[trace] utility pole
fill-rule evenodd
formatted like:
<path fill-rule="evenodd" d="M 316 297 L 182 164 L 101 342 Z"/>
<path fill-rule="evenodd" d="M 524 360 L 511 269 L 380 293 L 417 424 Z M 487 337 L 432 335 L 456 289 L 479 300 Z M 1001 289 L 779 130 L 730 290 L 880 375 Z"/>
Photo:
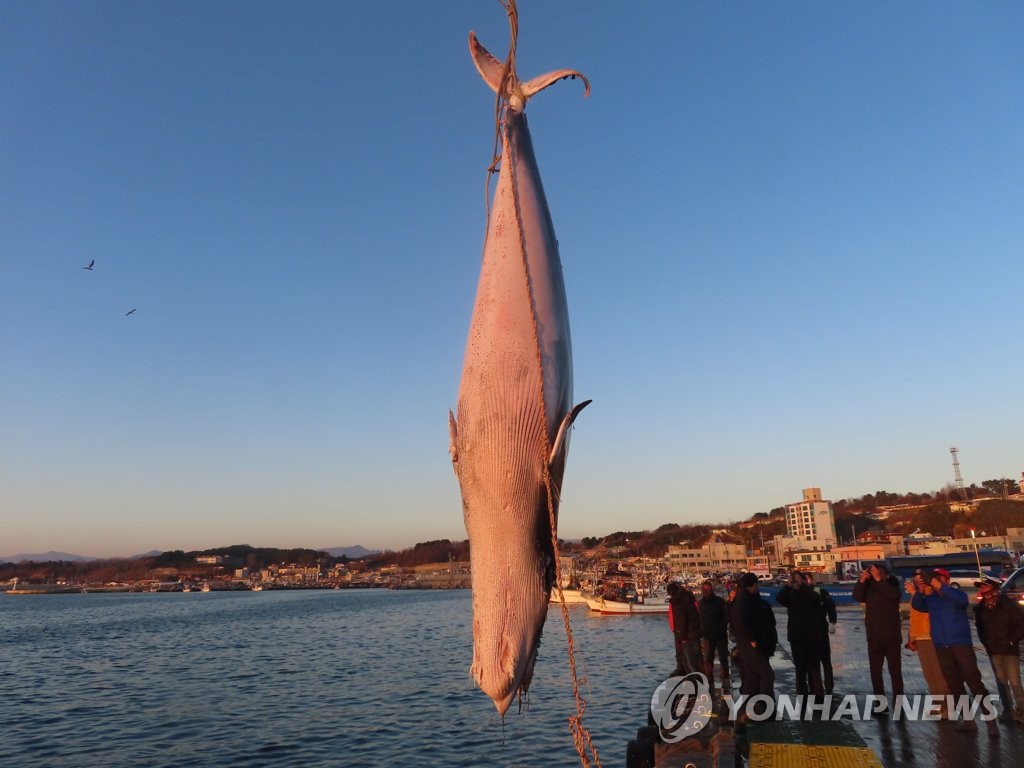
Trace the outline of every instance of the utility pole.
<path fill-rule="evenodd" d="M 968 498 L 961 474 L 958 458 L 958 447 L 952 447 L 949 449 L 952 456 L 956 487 L 961 497 L 962 501 L 967 502 Z"/>
<path fill-rule="evenodd" d="M 855 530 L 855 526 L 851 523 L 851 534 L 853 539 L 854 549 L 854 555 L 856 563 L 858 577 L 859 577 L 861 568 L 861 562 L 859 556 L 859 547 Z"/>

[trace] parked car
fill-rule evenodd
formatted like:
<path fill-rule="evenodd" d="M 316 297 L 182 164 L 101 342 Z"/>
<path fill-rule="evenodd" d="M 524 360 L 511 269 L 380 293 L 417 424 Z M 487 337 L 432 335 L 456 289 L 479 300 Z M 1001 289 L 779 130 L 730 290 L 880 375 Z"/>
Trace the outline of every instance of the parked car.
<path fill-rule="evenodd" d="M 973 588 L 976 582 L 981 579 L 977 570 L 950 570 L 950 578 L 951 584 L 961 588 Z"/>
<path fill-rule="evenodd" d="M 1014 600 L 1020 605 L 1024 605 L 1024 568 L 1019 568 L 1004 582 L 1001 588 L 1002 593 Z"/>

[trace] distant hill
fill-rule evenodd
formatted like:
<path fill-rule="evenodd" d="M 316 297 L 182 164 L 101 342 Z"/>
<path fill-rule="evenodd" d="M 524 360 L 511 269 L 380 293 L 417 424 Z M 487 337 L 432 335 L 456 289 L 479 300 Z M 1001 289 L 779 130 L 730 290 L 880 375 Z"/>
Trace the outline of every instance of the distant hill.
<path fill-rule="evenodd" d="M 370 550 L 360 545 L 354 545 L 356 546 L 327 548 L 321 550 L 335 558 L 345 556 L 351 559 L 357 559 L 372 555 L 378 554 L 379 550 Z"/>
<path fill-rule="evenodd" d="M 72 562 L 90 562 L 96 560 L 96 558 L 61 552 L 49 551 L 50 552 L 35 554 L 19 554 L 7 556 L 0 556 L 0 562 L 11 562 L 15 563 L 26 562 L 55 562 L 59 561 Z"/>

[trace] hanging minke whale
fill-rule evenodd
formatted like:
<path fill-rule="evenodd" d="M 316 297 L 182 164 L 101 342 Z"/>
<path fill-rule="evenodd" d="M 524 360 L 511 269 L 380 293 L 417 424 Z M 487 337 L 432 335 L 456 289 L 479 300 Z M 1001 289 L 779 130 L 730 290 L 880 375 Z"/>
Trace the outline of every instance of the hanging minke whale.
<path fill-rule="evenodd" d="M 589 82 L 578 71 L 558 70 L 522 83 L 516 76 L 514 58 L 516 25 L 512 5 L 513 47 L 505 63 L 499 62 L 470 34 L 470 51 L 481 77 L 498 95 L 497 121 L 501 142 L 498 179 L 489 210 L 480 276 L 468 335 L 456 415 L 449 414 L 451 460 L 460 486 L 471 555 L 474 647 L 471 675 L 503 716 L 516 696 L 529 688 L 556 573 L 555 553 L 557 512 L 572 422 L 589 401 L 572 406 L 572 363 L 568 308 L 556 238 L 542 186 L 524 111 L 528 98 L 560 79 L 580 77 L 589 95 Z"/>

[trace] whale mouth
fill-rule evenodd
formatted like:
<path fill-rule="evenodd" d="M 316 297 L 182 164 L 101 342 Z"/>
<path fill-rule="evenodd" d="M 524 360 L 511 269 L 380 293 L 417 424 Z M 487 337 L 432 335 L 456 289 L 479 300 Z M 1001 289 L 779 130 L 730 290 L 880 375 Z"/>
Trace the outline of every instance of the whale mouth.
<path fill-rule="evenodd" d="M 517 640 L 503 634 L 499 641 L 499 646 L 489 665 L 476 658 L 471 672 L 478 685 L 494 703 L 499 715 L 504 716 L 519 693 L 528 691 L 536 659 L 539 641 L 526 645 L 527 637 Z"/>
<path fill-rule="evenodd" d="M 473 637 L 473 661 L 470 672 L 477 685 L 492 699 L 499 714 L 503 716 L 519 693 L 528 691 L 531 682 L 547 611 L 546 596 L 533 594 L 535 588 L 521 583 L 519 590 L 497 590 L 490 592 L 491 600 L 474 602 Z"/>

